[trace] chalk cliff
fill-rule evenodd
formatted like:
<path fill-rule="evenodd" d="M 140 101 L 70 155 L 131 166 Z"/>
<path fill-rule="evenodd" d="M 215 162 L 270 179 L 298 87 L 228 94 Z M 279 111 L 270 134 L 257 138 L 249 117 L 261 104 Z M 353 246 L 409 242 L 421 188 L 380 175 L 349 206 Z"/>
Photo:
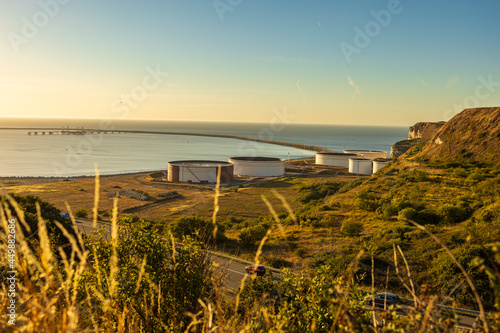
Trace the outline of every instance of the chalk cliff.
<path fill-rule="evenodd" d="M 472 160 L 500 166 L 500 107 L 487 107 L 483 108 L 478 108 L 466 109 L 455 116 L 440 128 L 439 131 L 432 136 L 419 155 L 432 160 L 451 161 L 457 161 Z"/>
<path fill-rule="evenodd" d="M 409 128 L 409 134 L 408 138 L 409 140 L 418 138 L 429 139 L 434 136 L 445 123 L 446 122 L 419 122 Z"/>
<path fill-rule="evenodd" d="M 390 154 L 390 158 L 397 158 L 405 153 L 411 148 L 417 145 L 423 139 L 414 139 L 410 140 L 406 140 L 400 141 L 394 144 L 391 148 Z"/>

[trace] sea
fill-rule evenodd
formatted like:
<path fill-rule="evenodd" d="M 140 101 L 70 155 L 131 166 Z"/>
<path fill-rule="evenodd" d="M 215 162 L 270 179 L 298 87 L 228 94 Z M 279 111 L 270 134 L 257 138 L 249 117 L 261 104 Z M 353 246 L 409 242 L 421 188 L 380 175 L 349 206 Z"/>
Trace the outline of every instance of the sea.
<path fill-rule="evenodd" d="M 37 135 L 28 135 L 29 128 L 69 128 L 131 130 L 241 136 L 325 147 L 340 152 L 346 149 L 364 149 L 385 151 L 389 154 L 391 146 L 396 142 L 408 138 L 408 126 L 368 126 L 313 124 L 291 124 L 284 122 L 254 123 L 130 120 L 51 119 L 15 118 L 0 118 L 0 177 L 63 177 L 94 176 L 96 167 L 100 175 L 108 175 L 167 170 L 167 162 L 177 160 L 208 160 L 227 161 L 228 157 L 241 156 L 260 156 L 290 159 L 309 157 L 314 156 L 315 152 L 286 146 L 229 138 L 141 133 L 98 133 L 83 135 L 42 134 L 40 129 Z"/>

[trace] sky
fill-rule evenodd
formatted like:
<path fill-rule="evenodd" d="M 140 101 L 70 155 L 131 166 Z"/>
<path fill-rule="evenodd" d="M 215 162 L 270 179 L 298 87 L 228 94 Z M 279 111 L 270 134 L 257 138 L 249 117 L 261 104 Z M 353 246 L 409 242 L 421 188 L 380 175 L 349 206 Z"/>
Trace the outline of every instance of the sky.
<path fill-rule="evenodd" d="M 417 122 L 448 120 L 466 107 L 500 106 L 500 42 L 498 38 L 500 2 L 496 0 L 373 0 L 369 1 L 343 0 L 270 0 L 266 1 L 246 0 L 108 0 L 1 0 L 0 8 L 0 117 L 35 117 L 135 119 L 257 122 L 272 122 L 277 111 L 287 114 L 287 121 L 298 123 L 379 125 L 411 125 Z"/>

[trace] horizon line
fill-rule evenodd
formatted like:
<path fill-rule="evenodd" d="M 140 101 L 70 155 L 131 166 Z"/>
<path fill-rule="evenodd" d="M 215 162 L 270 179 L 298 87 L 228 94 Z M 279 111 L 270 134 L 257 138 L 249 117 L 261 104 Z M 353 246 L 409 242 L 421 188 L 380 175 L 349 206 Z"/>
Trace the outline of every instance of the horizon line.
<path fill-rule="evenodd" d="M 204 123 L 223 123 L 246 124 L 268 124 L 270 121 L 247 121 L 225 120 L 211 120 L 173 119 L 144 118 L 133 118 L 121 119 L 105 117 L 101 118 L 79 117 L 74 117 L 32 116 L 0 116 L 0 119 L 30 119 L 34 120 L 38 119 L 43 120 L 48 120 L 52 119 L 57 120 L 95 120 L 93 121 L 106 120 L 121 121 L 125 122 L 142 121 L 150 121 L 173 122 L 181 122 Z M 404 127 L 413 126 L 408 124 L 402 125 L 384 125 L 341 123 L 320 123 L 298 122 L 299 123 L 291 122 L 287 125 L 307 125 L 326 126 L 330 125 L 343 126 L 355 126 L 378 127 Z M 434 122 L 433 120 L 428 122 Z"/>

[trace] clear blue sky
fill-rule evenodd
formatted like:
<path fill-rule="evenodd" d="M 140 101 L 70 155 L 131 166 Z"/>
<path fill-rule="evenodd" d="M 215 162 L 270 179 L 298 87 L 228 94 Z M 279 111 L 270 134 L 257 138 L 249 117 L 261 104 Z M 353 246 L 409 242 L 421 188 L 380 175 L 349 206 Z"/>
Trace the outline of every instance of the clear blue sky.
<path fill-rule="evenodd" d="M 463 106 L 500 106 L 499 20 L 500 2 L 495 0 L 403 0 L 379 1 L 331 0 L 313 1 L 283 0 L 279 1 L 231 0 L 210 1 L 168 0 L 119 1 L 87 0 L 50 0 L 32 1 L 2 0 L 0 7 L 0 55 L 0 116 L 114 118 L 269 122 L 274 116 L 273 110 L 287 110 L 293 122 L 380 125 L 410 125 L 418 121 L 447 120 Z M 155 80 L 149 72 L 160 71 Z"/>

